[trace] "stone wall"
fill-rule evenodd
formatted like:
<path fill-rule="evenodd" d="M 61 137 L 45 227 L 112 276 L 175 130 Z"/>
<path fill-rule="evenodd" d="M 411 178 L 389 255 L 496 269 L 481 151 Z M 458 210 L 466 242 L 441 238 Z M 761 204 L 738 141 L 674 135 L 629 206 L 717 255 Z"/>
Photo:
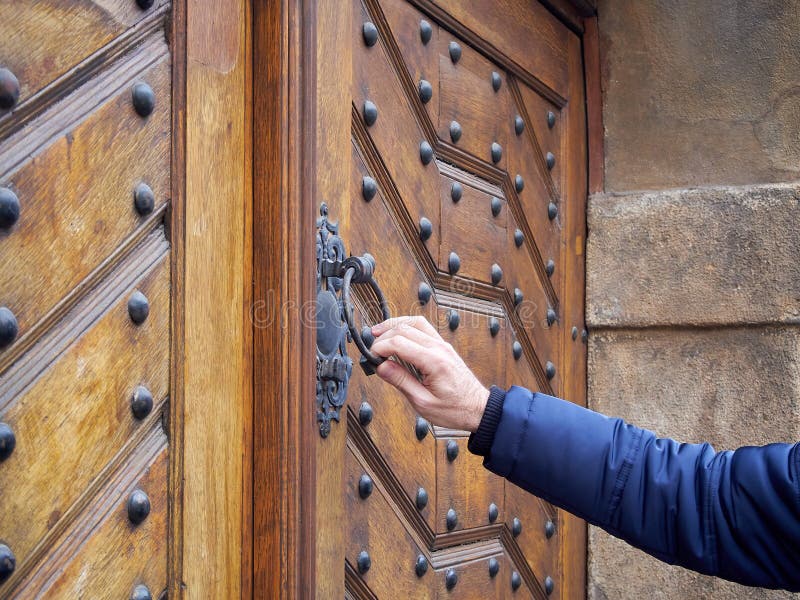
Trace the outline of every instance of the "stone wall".
<path fill-rule="evenodd" d="M 599 5 L 605 137 L 605 192 L 589 198 L 586 319 L 589 330 L 589 404 L 592 409 L 624 418 L 662 435 L 689 442 L 710 441 L 718 449 L 732 449 L 741 445 L 800 440 L 800 238 L 800 20 L 800 0 L 670 0 L 600 0 Z M 790 594 L 745 588 L 663 564 L 596 529 L 589 528 L 588 598 L 785 598 Z"/>

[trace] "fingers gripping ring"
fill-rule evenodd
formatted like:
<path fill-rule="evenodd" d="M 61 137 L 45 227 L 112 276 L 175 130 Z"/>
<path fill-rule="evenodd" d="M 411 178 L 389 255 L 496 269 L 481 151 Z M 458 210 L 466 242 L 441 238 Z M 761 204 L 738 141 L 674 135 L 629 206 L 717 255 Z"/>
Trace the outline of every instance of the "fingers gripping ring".
<path fill-rule="evenodd" d="M 358 330 L 355 326 L 353 305 L 350 296 L 351 283 L 368 284 L 380 304 L 383 320 L 390 319 L 388 304 L 384 295 L 373 275 L 376 266 L 374 258 L 369 253 L 359 257 L 348 257 L 341 266 L 344 272 L 342 290 L 344 305 L 344 315 L 347 326 L 352 339 L 367 362 L 375 368 L 386 360 L 373 353 L 367 346 Z"/>

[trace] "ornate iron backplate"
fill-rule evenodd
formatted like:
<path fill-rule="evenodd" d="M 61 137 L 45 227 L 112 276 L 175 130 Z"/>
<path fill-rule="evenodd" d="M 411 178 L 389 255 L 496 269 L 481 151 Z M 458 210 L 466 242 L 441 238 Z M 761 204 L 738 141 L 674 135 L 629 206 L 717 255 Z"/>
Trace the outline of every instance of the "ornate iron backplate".
<path fill-rule="evenodd" d="M 317 296 L 316 309 L 317 349 L 316 357 L 317 379 L 316 391 L 317 417 L 321 437 L 326 438 L 331 430 L 331 420 L 340 421 L 340 413 L 345 401 L 349 382 L 352 372 L 352 361 L 347 354 L 346 345 L 349 340 L 349 333 L 345 320 L 344 303 L 341 295 L 342 283 L 342 264 L 346 257 L 344 245 L 338 234 L 338 224 L 328 220 L 328 206 L 323 202 L 320 207 L 320 216 L 316 221 Z"/>

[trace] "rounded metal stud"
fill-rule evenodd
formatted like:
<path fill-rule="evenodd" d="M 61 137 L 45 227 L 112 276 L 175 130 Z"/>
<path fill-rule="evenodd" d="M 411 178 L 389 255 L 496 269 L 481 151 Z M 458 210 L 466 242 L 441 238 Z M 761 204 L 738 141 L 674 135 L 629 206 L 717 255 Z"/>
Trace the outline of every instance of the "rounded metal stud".
<path fill-rule="evenodd" d="M 491 157 L 492 161 L 496 164 L 501 160 L 502 156 L 502 148 L 500 144 L 494 141 L 491 145 Z"/>
<path fill-rule="evenodd" d="M 357 558 L 357 568 L 359 573 L 363 575 L 371 568 L 371 560 L 370 556 L 367 551 L 363 550 L 359 554 Z"/>
<path fill-rule="evenodd" d="M 461 125 L 457 121 L 453 120 L 450 124 L 449 129 L 450 137 L 452 142 L 455 143 L 459 141 L 461 137 L 462 133 Z"/>
<path fill-rule="evenodd" d="M 373 418 L 373 409 L 369 403 L 365 401 L 360 405 L 359 412 L 359 422 L 362 426 L 366 426 L 370 424 Z"/>
<path fill-rule="evenodd" d="M 449 508 L 446 514 L 446 527 L 448 531 L 452 531 L 457 526 L 458 520 L 456 511 L 452 508 Z"/>
<path fill-rule="evenodd" d="M 150 512 L 151 506 L 149 498 L 143 490 L 139 489 L 135 489 L 128 498 L 127 505 L 127 512 L 129 520 L 134 524 L 137 525 L 141 523 L 146 519 Z"/>
<path fill-rule="evenodd" d="M 548 380 L 552 380 L 556 374 L 556 369 L 554 365 L 551 361 L 547 361 L 545 368 L 545 374 Z"/>
<path fill-rule="evenodd" d="M 131 296 L 128 302 L 128 312 L 131 319 L 134 323 L 138 325 L 144 322 L 147 318 L 149 314 L 149 302 L 144 294 L 137 290 Z"/>
<path fill-rule="evenodd" d="M 552 538 L 555 533 L 555 525 L 552 520 L 548 520 L 545 525 L 545 535 L 547 539 L 548 539 Z"/>
<path fill-rule="evenodd" d="M 433 150 L 431 146 L 427 140 L 423 140 L 420 144 L 420 158 L 423 165 L 428 165 L 433 158 Z"/>
<path fill-rule="evenodd" d="M 425 217 L 421 217 L 419 224 L 420 229 L 419 232 L 419 236 L 422 241 L 427 241 L 431 237 L 432 233 L 432 224 L 430 220 Z"/>
<path fill-rule="evenodd" d="M 451 568 L 446 571 L 445 578 L 445 584 L 447 590 L 452 590 L 456 585 L 458 581 L 458 576 L 456 570 Z"/>
<path fill-rule="evenodd" d="M 449 50 L 449 53 L 451 60 L 454 64 L 460 60 L 462 52 L 461 46 L 455 41 L 451 41 L 448 46 Z"/>
<path fill-rule="evenodd" d="M 573 325 L 571 332 L 572 339 L 573 341 L 577 339 L 578 335 L 578 328 L 574 326 Z"/>
<path fill-rule="evenodd" d="M 135 0 L 137 1 L 137 5 L 143 10 L 145 10 L 150 9 L 153 5 L 155 0 Z"/>
<path fill-rule="evenodd" d="M 138 584 L 133 590 L 130 596 L 130 600 L 152 600 L 152 596 L 150 591 L 148 587 L 143 584 Z"/>
<path fill-rule="evenodd" d="M 362 194 L 363 198 L 366 202 L 370 202 L 375 196 L 377 192 L 377 183 L 372 177 L 368 176 L 364 176 L 362 179 Z"/>
<path fill-rule="evenodd" d="M 555 157 L 551 152 L 547 152 L 546 155 L 546 164 L 548 169 L 551 170 L 554 168 L 556 161 Z"/>
<path fill-rule="evenodd" d="M 17 195 L 9 188 L 2 187 L 0 190 L 0 228 L 4 229 L 8 229 L 15 225 L 19 218 L 20 214 L 20 204 Z"/>
<path fill-rule="evenodd" d="M 554 309 L 550 308 L 548 308 L 546 312 L 546 319 L 548 326 L 552 326 L 556 321 L 557 319 L 557 315 Z"/>
<path fill-rule="evenodd" d="M 143 386 L 137 386 L 134 391 L 130 402 L 132 414 L 137 420 L 141 420 L 148 416 L 152 410 L 153 406 L 153 397 L 149 390 Z"/>
<path fill-rule="evenodd" d="M 488 515 L 489 523 L 494 523 L 498 517 L 499 513 L 499 509 L 495 503 L 490 503 L 488 510 Z"/>
<path fill-rule="evenodd" d="M 489 322 L 489 328 L 491 336 L 494 337 L 499 333 L 500 327 L 499 320 L 495 317 L 490 317 Z"/>
<path fill-rule="evenodd" d="M 522 525 L 520 519 L 515 516 L 512 521 L 512 525 L 511 530 L 514 537 L 518 537 L 522 531 Z"/>
<path fill-rule="evenodd" d="M 451 186 L 451 198 L 453 202 L 457 202 L 461 200 L 463 192 L 463 187 L 461 183 L 457 182 L 453 182 Z"/>
<path fill-rule="evenodd" d="M 557 217 L 558 213 L 558 208 L 555 203 L 551 202 L 548 205 L 548 216 L 549 220 L 553 220 Z"/>
<path fill-rule="evenodd" d="M 545 266 L 545 270 L 548 277 L 552 276 L 555 270 L 555 263 L 552 259 L 548 259 L 548 260 Z"/>
<path fill-rule="evenodd" d="M 418 290 L 418 298 L 421 305 L 425 305 L 430 299 L 432 295 L 432 290 L 429 284 L 425 282 L 420 282 Z"/>
<path fill-rule="evenodd" d="M 132 89 L 132 103 L 137 114 L 142 117 L 147 117 L 154 111 L 156 100 L 154 92 L 150 85 L 143 82 L 139 82 L 134 85 Z"/>
<path fill-rule="evenodd" d="M 4 581 L 14 572 L 16 565 L 16 559 L 12 550 L 6 544 L 0 544 L 0 582 Z"/>
<path fill-rule="evenodd" d="M 498 92 L 501 87 L 502 83 L 501 77 L 499 73 L 493 70 L 491 77 L 492 87 L 495 92 Z"/>
<path fill-rule="evenodd" d="M 154 210 L 155 204 L 155 198 L 153 190 L 146 183 L 142 182 L 137 185 L 134 191 L 134 207 L 137 213 L 142 216 L 148 215 Z"/>
<path fill-rule="evenodd" d="M 500 565 L 498 560 L 493 557 L 488 560 L 488 570 L 490 578 L 494 578 L 498 574 Z"/>
<path fill-rule="evenodd" d="M 449 462 L 453 462 L 457 457 L 459 453 L 459 444 L 454 440 L 452 439 L 447 441 L 446 448 L 446 452 L 447 458 Z"/>
<path fill-rule="evenodd" d="M 429 565 L 428 561 L 424 555 L 420 554 L 416 559 L 415 568 L 415 573 L 417 577 L 421 578 L 426 574 Z"/>
<path fill-rule="evenodd" d="M 417 491 L 415 502 L 415 504 L 418 510 L 422 510 L 427 506 L 428 500 L 428 493 L 424 488 L 420 487 Z"/>
<path fill-rule="evenodd" d="M 433 91 L 432 85 L 428 81 L 423 79 L 424 80 L 420 80 L 418 88 L 419 97 L 422 103 L 426 104 L 430 101 L 432 97 Z"/>
<path fill-rule="evenodd" d="M 501 282 L 503 275 L 502 268 L 496 263 L 491 266 L 491 280 L 493 285 L 497 285 Z"/>
<path fill-rule="evenodd" d="M 371 347 L 375 339 L 374 335 L 372 334 L 372 330 L 370 326 L 365 325 L 362 328 L 360 333 L 362 338 L 362 340 L 368 349 Z"/>
<path fill-rule="evenodd" d="M 429 426 L 428 421 L 421 417 L 417 417 L 415 425 L 415 434 L 418 440 L 421 441 L 425 438 L 429 430 Z"/>
<path fill-rule="evenodd" d="M 519 288 L 515 288 L 514 291 L 514 304 L 515 306 L 519 306 L 523 301 L 524 300 L 524 296 L 522 292 Z"/>
<path fill-rule="evenodd" d="M 359 495 L 361 499 L 365 499 L 369 497 L 373 490 L 373 482 L 371 478 L 368 474 L 362 474 L 359 480 L 358 487 L 359 491 Z"/>
<path fill-rule="evenodd" d="M 514 240 L 515 244 L 518 248 L 521 247 L 524 241 L 524 236 L 523 232 L 519 229 L 516 229 L 514 235 Z"/>
<path fill-rule="evenodd" d="M 554 112 L 552 111 L 547 111 L 547 115 L 546 116 L 548 128 L 552 129 L 555 126 L 556 122 L 556 116 Z"/>
<path fill-rule="evenodd" d="M 550 576 L 546 576 L 544 582 L 545 591 L 548 596 L 553 593 L 554 586 L 554 582 L 553 580 Z"/>
<path fill-rule="evenodd" d="M 493 216 L 498 217 L 502 209 L 502 201 L 496 197 L 492 197 L 491 202 L 491 211 Z"/>
<path fill-rule="evenodd" d="M 19 100 L 20 90 L 19 81 L 12 71 L 6 68 L 0 68 L 0 110 L 9 110 L 15 106 Z"/>
<path fill-rule="evenodd" d="M 421 42 L 426 46 L 432 37 L 432 28 L 429 22 L 424 19 L 420 21 L 420 36 Z"/>
<path fill-rule="evenodd" d="M 515 189 L 517 193 L 520 193 L 524 188 L 524 180 L 520 174 L 517 174 L 515 178 Z"/>
<path fill-rule="evenodd" d="M 17 319 L 10 309 L 4 306 L 0 307 L 0 348 L 4 348 L 13 343 L 17 336 L 19 329 Z"/>
<path fill-rule="evenodd" d="M 448 268 L 451 275 L 457 273 L 460 268 L 460 258 L 455 252 L 451 252 L 449 256 L 448 263 Z"/>
<path fill-rule="evenodd" d="M 521 135 L 524 131 L 525 125 L 524 121 L 520 115 L 515 116 L 515 132 L 517 136 Z"/>
<path fill-rule="evenodd" d="M 373 47 L 377 41 L 378 37 L 378 31 L 376 26 L 371 22 L 368 21 L 363 23 L 362 30 L 362 34 L 364 42 L 367 47 Z"/>
<path fill-rule="evenodd" d="M 511 577 L 511 585 L 512 591 L 518 590 L 522 583 L 521 578 L 518 572 L 514 570 Z"/>
<path fill-rule="evenodd" d="M 517 360 L 522 356 L 522 348 L 521 344 L 517 341 L 514 341 L 512 345 L 512 350 L 514 359 Z"/>
<path fill-rule="evenodd" d="M 376 105 L 370 100 L 365 100 L 363 107 L 363 115 L 364 121 L 367 126 L 372 126 L 376 121 L 378 117 L 378 110 Z"/>
<path fill-rule="evenodd" d="M 455 331 L 459 327 L 460 321 L 460 317 L 459 313 L 455 310 L 449 310 L 447 316 L 447 320 L 448 326 L 451 331 Z"/>
<path fill-rule="evenodd" d="M 588 340 L 588 331 L 585 329 L 583 329 L 581 333 L 581 339 L 583 343 L 586 343 Z"/>
<path fill-rule="evenodd" d="M 8 424 L 0 422 L 0 461 L 4 461 L 13 453 L 16 443 L 15 436 L 12 429 Z"/>

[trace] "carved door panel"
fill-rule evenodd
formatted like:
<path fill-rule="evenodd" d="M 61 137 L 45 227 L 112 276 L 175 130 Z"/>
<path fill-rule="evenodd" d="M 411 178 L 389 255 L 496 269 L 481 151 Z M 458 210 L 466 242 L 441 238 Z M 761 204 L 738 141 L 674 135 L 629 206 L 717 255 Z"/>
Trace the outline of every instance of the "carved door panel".
<path fill-rule="evenodd" d="M 586 184 L 585 119 L 580 38 L 537 2 L 503 1 L 352 0 L 345 28 L 340 16 L 317 15 L 345 50 L 332 57 L 318 48 L 317 81 L 345 72 L 340 63 L 351 59 L 350 86 L 345 95 L 349 111 L 333 108 L 337 95 L 321 92 L 318 107 L 317 183 L 350 254 L 375 256 L 377 278 L 394 314 L 423 314 L 455 346 L 485 385 L 519 385 L 584 403 L 585 345 L 583 338 L 583 258 Z M 489 473 L 467 450 L 467 432 L 436 428 L 419 417 L 395 390 L 355 366 L 350 381 L 346 407 L 321 448 L 327 462 L 340 450 L 344 457 L 344 532 L 326 524 L 329 507 L 318 511 L 318 557 L 341 564 L 337 549 L 344 547 L 345 593 L 353 598 L 495 597 L 584 597 L 585 529 L 580 521 Z M 369 295 L 355 290 L 356 313 L 365 324 L 380 318 Z M 337 492 L 339 479 L 318 475 L 318 504 Z"/>

